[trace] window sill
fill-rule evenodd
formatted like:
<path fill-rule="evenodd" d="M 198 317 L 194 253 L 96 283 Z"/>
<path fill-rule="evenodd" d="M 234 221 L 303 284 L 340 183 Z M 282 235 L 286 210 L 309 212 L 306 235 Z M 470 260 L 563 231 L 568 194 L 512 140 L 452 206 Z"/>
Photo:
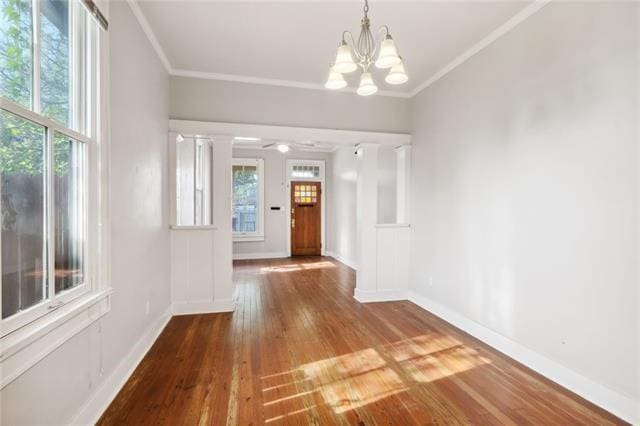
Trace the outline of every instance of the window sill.
<path fill-rule="evenodd" d="M 260 242 L 265 241 L 264 235 L 233 235 L 233 242 Z"/>
<path fill-rule="evenodd" d="M 110 311 L 110 301 L 111 289 L 106 289 L 80 297 L 45 315 L 32 323 L 10 333 L 0 339 L 0 370 L 2 374 L 0 378 L 0 390 L 6 386 L 57 348 L 105 314 Z"/>

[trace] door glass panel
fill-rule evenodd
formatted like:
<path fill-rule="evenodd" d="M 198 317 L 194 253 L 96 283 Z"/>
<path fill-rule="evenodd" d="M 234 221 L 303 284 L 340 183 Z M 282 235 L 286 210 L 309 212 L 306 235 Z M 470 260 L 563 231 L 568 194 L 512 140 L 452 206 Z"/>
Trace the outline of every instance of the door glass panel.
<path fill-rule="evenodd" d="M 2 244 L 2 317 L 5 318 L 34 305 L 46 298 L 47 292 L 47 277 L 46 200 L 45 196 L 46 180 L 45 164 L 46 148 L 45 129 L 0 109 L 0 145 Z"/>

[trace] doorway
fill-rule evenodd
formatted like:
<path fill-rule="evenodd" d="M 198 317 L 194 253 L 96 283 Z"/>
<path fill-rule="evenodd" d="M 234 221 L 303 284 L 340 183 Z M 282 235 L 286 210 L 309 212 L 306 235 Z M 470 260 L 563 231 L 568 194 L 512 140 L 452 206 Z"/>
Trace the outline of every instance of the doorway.
<path fill-rule="evenodd" d="M 321 199 L 322 191 L 322 187 L 321 182 L 311 181 L 292 181 L 290 186 L 291 214 L 290 222 L 291 234 L 291 255 L 321 255 L 322 249 L 321 223 L 322 211 Z"/>

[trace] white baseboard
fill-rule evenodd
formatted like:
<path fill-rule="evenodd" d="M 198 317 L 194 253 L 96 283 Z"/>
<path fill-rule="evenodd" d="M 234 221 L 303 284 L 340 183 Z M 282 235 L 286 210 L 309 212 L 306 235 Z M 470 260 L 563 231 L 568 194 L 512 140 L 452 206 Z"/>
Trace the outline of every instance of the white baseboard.
<path fill-rule="evenodd" d="M 587 378 L 576 372 L 468 318 L 411 290 L 408 294 L 408 300 L 464 331 L 544 376 L 624 420 L 633 424 L 640 424 L 640 403 L 627 396 L 618 393 Z"/>
<path fill-rule="evenodd" d="M 233 260 L 242 260 L 263 259 L 286 258 L 290 256 L 285 252 L 262 252 L 260 253 L 233 253 Z"/>
<path fill-rule="evenodd" d="M 216 313 L 231 312 L 235 311 L 235 300 L 233 299 L 223 299 L 211 301 L 209 300 L 186 302 L 172 302 L 172 311 L 173 315 L 203 314 L 208 313 Z"/>
<path fill-rule="evenodd" d="M 354 298 L 361 303 L 381 302 L 407 300 L 407 297 L 405 292 L 393 290 L 364 291 L 356 288 L 354 291 Z"/>
<path fill-rule="evenodd" d="M 108 407 L 152 346 L 171 318 L 171 312 L 167 311 L 162 315 L 152 324 L 148 328 L 135 345 L 121 361 L 110 375 L 106 378 L 95 392 L 82 407 L 71 423 L 73 425 L 95 425 L 101 416 Z"/>
<path fill-rule="evenodd" d="M 331 257 L 356 271 L 357 271 L 357 263 L 354 261 L 350 259 L 344 257 L 334 252 L 330 251 L 326 251 L 325 255 L 329 257 Z"/>

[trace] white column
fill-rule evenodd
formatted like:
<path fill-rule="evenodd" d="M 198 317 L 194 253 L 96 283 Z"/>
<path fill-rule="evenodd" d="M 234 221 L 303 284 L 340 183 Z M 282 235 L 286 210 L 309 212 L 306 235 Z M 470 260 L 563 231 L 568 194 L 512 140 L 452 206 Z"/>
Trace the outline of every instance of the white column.
<path fill-rule="evenodd" d="M 228 306 L 226 310 L 233 311 L 236 306 L 233 299 L 235 288 L 233 281 L 232 246 L 232 233 L 231 196 L 232 182 L 231 178 L 232 162 L 232 138 L 227 136 L 215 136 L 213 146 L 213 224 L 215 228 L 213 257 L 214 275 L 214 303 L 221 308 Z"/>
<path fill-rule="evenodd" d="M 404 145 L 396 148 L 397 174 L 397 199 L 396 222 L 402 224 L 409 224 L 410 220 L 411 204 L 410 206 L 411 194 L 411 146 Z"/>
<path fill-rule="evenodd" d="M 367 301 L 377 288 L 377 242 L 376 230 L 377 218 L 378 160 L 378 143 L 360 143 L 357 148 L 357 233 L 358 265 L 356 277 L 356 287 L 354 297 L 361 302 Z"/>

